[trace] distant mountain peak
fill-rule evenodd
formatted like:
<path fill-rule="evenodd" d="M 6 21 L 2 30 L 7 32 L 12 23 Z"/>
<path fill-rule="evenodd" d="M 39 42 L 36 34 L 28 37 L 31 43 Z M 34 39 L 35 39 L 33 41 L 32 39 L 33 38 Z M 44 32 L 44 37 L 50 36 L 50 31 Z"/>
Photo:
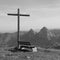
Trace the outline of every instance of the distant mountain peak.
<path fill-rule="evenodd" d="M 34 32 L 33 29 L 30 29 L 29 32 L 32 33 Z"/>
<path fill-rule="evenodd" d="M 47 27 L 43 27 L 40 31 L 47 31 L 48 30 Z"/>
<path fill-rule="evenodd" d="M 51 40 L 51 37 L 56 36 L 50 32 L 52 31 L 50 31 L 45 27 L 44 27 L 39 31 L 38 35 L 39 33 L 40 37 L 45 38 L 43 39 Z"/>
<path fill-rule="evenodd" d="M 41 35 L 44 36 L 42 35 L 46 36 L 47 34 L 48 29 L 45 27 L 44 27 L 38 32 L 40 36 Z"/>
<path fill-rule="evenodd" d="M 47 30 L 47 27 L 44 26 L 42 29 Z"/>

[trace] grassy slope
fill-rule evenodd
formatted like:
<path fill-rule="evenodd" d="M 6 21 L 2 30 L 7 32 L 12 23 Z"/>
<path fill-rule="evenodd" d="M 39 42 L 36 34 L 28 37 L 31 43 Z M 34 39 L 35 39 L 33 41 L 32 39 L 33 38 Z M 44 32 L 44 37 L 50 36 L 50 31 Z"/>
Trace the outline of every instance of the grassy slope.
<path fill-rule="evenodd" d="M 57 53 L 57 51 L 52 52 L 48 52 L 44 50 L 41 49 L 37 50 L 39 51 L 34 53 L 32 52 L 25 53 L 21 52 L 13 53 L 6 51 L 5 51 L 2 49 L 0 49 L 0 60 L 60 60 L 60 53 Z M 28 58 L 29 57 L 31 58 Z"/>

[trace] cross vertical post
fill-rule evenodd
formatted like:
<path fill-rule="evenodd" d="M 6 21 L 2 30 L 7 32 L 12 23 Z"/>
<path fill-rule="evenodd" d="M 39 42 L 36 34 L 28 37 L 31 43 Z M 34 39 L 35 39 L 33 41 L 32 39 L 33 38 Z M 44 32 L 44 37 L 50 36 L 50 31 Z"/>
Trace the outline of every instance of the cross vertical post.
<path fill-rule="evenodd" d="M 17 15 L 18 19 L 17 30 L 18 31 L 17 34 L 17 41 L 18 45 L 16 46 L 20 47 L 19 46 L 20 35 L 19 30 L 20 32 L 20 28 L 19 25 L 20 27 L 20 22 L 19 17 L 20 19 L 19 14 L 19 8 L 18 11 L 18 17 Z"/>
<path fill-rule="evenodd" d="M 17 12 L 18 10 L 17 14 L 14 14 L 8 13 L 8 15 L 15 16 L 17 16 L 18 20 L 17 25 L 17 44 L 18 42 L 17 46 L 19 49 L 19 45 L 20 37 L 20 31 L 19 33 L 20 29 L 20 19 L 19 21 L 21 15 L 22 16 L 31 16 L 28 14 L 20 14 L 19 7 L 18 9 Z"/>

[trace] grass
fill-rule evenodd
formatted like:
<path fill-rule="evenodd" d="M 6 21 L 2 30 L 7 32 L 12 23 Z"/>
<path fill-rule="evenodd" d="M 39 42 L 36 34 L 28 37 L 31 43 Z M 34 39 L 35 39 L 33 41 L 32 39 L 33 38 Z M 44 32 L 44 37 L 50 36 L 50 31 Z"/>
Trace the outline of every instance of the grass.
<path fill-rule="evenodd" d="M 32 53 L 34 52 L 25 52 L 27 53 L 19 52 L 14 53 L 7 51 L 5 51 L 2 47 L 0 50 L 0 60 L 60 60 L 60 51 L 51 49 L 47 50 L 42 49 L 38 49 L 38 52 Z"/>

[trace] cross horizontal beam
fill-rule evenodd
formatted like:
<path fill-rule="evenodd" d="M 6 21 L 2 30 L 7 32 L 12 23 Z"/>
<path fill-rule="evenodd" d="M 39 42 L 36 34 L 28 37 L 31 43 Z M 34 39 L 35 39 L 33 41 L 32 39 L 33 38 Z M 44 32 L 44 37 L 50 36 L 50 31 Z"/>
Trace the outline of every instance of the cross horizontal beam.
<path fill-rule="evenodd" d="M 19 16 L 17 15 L 22 16 L 31 16 L 27 14 L 12 14 L 8 13 L 8 15 L 15 16 Z"/>

